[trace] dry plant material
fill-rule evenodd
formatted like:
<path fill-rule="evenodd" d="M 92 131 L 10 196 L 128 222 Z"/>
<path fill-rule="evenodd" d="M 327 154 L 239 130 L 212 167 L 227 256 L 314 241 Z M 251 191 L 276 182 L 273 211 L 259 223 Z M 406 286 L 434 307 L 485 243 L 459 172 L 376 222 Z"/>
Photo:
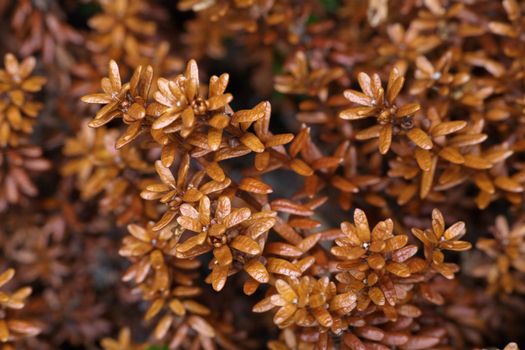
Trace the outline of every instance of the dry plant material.
<path fill-rule="evenodd" d="M 8 344 L 20 339 L 37 335 L 42 330 L 35 322 L 19 319 L 11 314 L 25 307 L 26 300 L 30 295 L 32 291 L 30 287 L 23 287 L 11 293 L 0 289 L 0 342 L 3 344 Z M 0 288 L 4 287 L 15 275 L 15 269 L 7 269 L 0 274 Z M 3 345 L 3 349 L 9 349 L 9 345 Z"/>
<path fill-rule="evenodd" d="M 141 350 L 146 349 L 146 345 L 136 345 L 132 343 L 131 336 L 131 332 L 129 328 L 122 328 L 119 333 L 117 339 L 107 338 L 102 339 L 101 344 L 104 350 Z"/>
<path fill-rule="evenodd" d="M 32 178 L 37 174 L 48 170 L 51 166 L 50 162 L 42 157 L 42 151 L 39 147 L 33 146 L 24 146 L 26 147 L 9 148 L 3 149 L 0 154 L 0 166 L 2 166 L 2 172 L 0 175 L 0 182 L 1 186 L 0 193 L 0 208 L 4 209 L 11 204 L 15 204 L 19 203 L 26 197 L 35 197 L 38 193 L 38 189 L 34 183 Z"/>
<path fill-rule="evenodd" d="M 269 349 L 273 350 L 516 349 L 525 342 L 521 325 L 525 324 L 525 215 L 523 210 L 525 189 L 524 5 L 516 0 L 489 1 L 413 0 L 195 0 L 165 1 L 131 0 L 60 1 L 42 0 L 0 1 L 1 51 L 4 62 L 0 72 L 0 343 L 1 349 L 208 350 Z"/>
<path fill-rule="evenodd" d="M 32 133 L 34 121 L 42 108 L 42 104 L 38 102 L 32 101 L 32 94 L 39 92 L 42 88 L 46 81 L 46 78 L 41 76 L 31 76 L 32 72 L 36 65 L 36 61 L 34 57 L 29 57 L 20 62 L 17 59 L 13 54 L 8 53 L 4 57 L 4 69 L 0 70 L 0 111 L 1 115 L 0 134 L 0 145 L 4 146 L 8 145 L 13 146 L 20 144 L 20 138 Z"/>
<path fill-rule="evenodd" d="M 379 150 L 381 154 L 387 153 L 390 149 L 394 132 L 403 132 L 418 147 L 424 150 L 430 150 L 433 145 L 431 140 L 427 134 L 422 130 L 414 125 L 412 115 L 420 109 L 420 105 L 416 103 L 399 106 L 394 103 L 404 84 L 405 78 L 400 74 L 398 69 L 394 68 L 389 76 L 387 87 L 383 89 L 379 75 L 376 74 L 371 77 L 365 73 L 360 73 L 358 79 L 362 92 L 351 90 L 345 91 L 345 97 L 352 102 L 362 106 L 344 110 L 340 115 L 341 118 L 349 120 L 356 120 L 372 116 L 376 116 L 378 125 L 361 131 L 356 137 L 361 140 L 365 140 L 376 137 L 378 138 Z"/>
<path fill-rule="evenodd" d="M 73 61 L 73 55 L 68 46 L 73 45 L 79 45 L 83 43 L 84 39 L 82 35 L 64 20 L 64 14 L 59 6 L 53 2 L 33 2 L 29 0 L 22 0 L 17 2 L 13 11 L 10 23 L 16 34 L 19 44 L 19 53 L 23 56 L 33 55 L 38 52 L 41 53 L 43 62 L 50 65 L 54 64 L 63 69 L 69 69 Z"/>
<path fill-rule="evenodd" d="M 99 2 L 103 12 L 90 18 L 88 24 L 93 29 L 93 34 L 88 43 L 90 50 L 99 53 L 103 53 L 111 58 L 119 59 L 125 55 L 136 53 L 141 39 L 150 37 L 154 35 L 156 31 L 156 26 L 154 22 L 142 19 L 141 16 L 148 8 L 145 2 L 137 0 L 120 0 L 114 1 L 104 0 Z"/>
<path fill-rule="evenodd" d="M 494 227 L 492 229 L 493 238 L 480 238 L 476 244 L 477 248 L 483 252 L 485 256 L 483 260 L 473 267 L 472 273 L 478 277 L 486 278 L 488 285 L 488 290 L 494 294 L 501 291 L 508 293 L 516 292 L 521 293 L 525 293 L 525 287 L 522 282 L 525 269 L 525 263 L 523 252 L 525 229 L 522 222 L 516 222 L 513 227 L 509 227 L 507 220 L 504 217 L 500 216 L 496 218 Z"/>

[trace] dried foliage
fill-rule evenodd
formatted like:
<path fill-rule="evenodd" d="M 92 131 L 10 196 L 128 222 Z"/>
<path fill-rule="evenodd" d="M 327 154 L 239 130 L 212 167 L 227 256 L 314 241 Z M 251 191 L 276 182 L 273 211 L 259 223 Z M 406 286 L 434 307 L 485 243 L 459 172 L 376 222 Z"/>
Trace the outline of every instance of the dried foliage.
<path fill-rule="evenodd" d="M 129 0 L 0 0 L 0 53 L 5 58 L 0 77 L 0 346 L 1 350 L 30 349 L 148 350 L 159 349 L 261 349 L 282 350 L 345 349 L 516 349 L 524 343 L 525 298 L 525 97 L 525 5 L 517 0 L 302 0 L 183 0 L 175 1 Z"/>
<path fill-rule="evenodd" d="M 20 63 L 13 54 L 9 53 L 4 56 L 4 69 L 0 70 L 0 93 L 2 97 L 0 108 L 2 115 L 0 129 L 0 143 L 4 148 L 6 145 L 15 146 L 20 145 L 20 138 L 32 133 L 34 121 L 42 108 L 41 103 L 31 101 L 32 94 L 39 92 L 46 81 L 45 77 L 31 75 L 36 63 L 35 57 L 28 57 Z"/>
<path fill-rule="evenodd" d="M 33 322 L 19 319 L 10 314 L 15 310 L 23 309 L 27 299 L 33 290 L 29 287 L 23 287 L 11 293 L 2 290 L 0 296 L 1 296 L 0 303 L 1 318 L 0 319 L 0 342 L 4 344 L 9 344 L 25 337 L 34 336 L 40 332 L 40 327 Z M 15 269 L 8 269 L 0 274 L 0 288 L 6 284 L 15 276 Z M 9 349 L 9 345 L 3 345 L 3 349 Z"/>

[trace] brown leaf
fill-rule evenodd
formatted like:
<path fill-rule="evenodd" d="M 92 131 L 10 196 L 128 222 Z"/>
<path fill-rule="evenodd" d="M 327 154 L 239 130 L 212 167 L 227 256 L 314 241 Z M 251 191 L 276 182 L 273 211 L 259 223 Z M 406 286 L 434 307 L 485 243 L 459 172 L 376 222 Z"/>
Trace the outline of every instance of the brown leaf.
<path fill-rule="evenodd" d="M 292 170 L 298 174 L 305 177 L 313 175 L 314 172 L 312 168 L 302 160 L 297 158 L 296 158 L 291 161 L 289 165 Z"/>
<path fill-rule="evenodd" d="M 306 252 L 313 248 L 317 243 L 320 240 L 321 236 L 319 233 L 315 233 L 317 234 L 312 234 L 302 240 L 297 246 L 304 252 Z"/>
<path fill-rule="evenodd" d="M 264 110 L 253 108 L 254 109 L 244 110 L 240 110 L 234 113 L 232 117 L 232 123 L 238 123 L 253 122 L 263 117 L 264 117 Z"/>
<path fill-rule="evenodd" d="M 465 233 L 466 232 L 465 227 L 465 223 L 461 221 L 460 221 L 458 222 L 457 222 L 451 226 L 444 232 L 444 236 L 446 240 L 452 240 L 461 238 Z"/>
<path fill-rule="evenodd" d="M 192 315 L 188 317 L 188 323 L 190 324 L 191 328 L 195 330 L 197 332 L 205 337 L 211 338 L 215 336 L 215 331 L 213 327 L 206 321 L 201 317 L 193 315 Z"/>
<path fill-rule="evenodd" d="M 175 179 L 170 169 L 164 166 L 161 161 L 156 161 L 155 164 L 155 168 L 159 176 L 164 183 L 170 185 L 174 185 L 175 183 Z"/>
<path fill-rule="evenodd" d="M 223 246 L 214 249 L 213 252 L 214 257 L 217 259 L 217 263 L 222 266 L 227 266 L 231 264 L 232 262 L 232 255 L 231 251 L 227 245 L 221 245 Z"/>
<path fill-rule="evenodd" d="M 82 102 L 97 104 L 106 104 L 112 102 L 112 97 L 104 93 L 95 93 L 97 94 L 92 94 L 81 97 Z"/>
<path fill-rule="evenodd" d="M 12 279 L 15 274 L 15 270 L 13 268 L 9 268 L 1 274 L 0 275 L 0 287 L 4 286 L 4 285 Z"/>
<path fill-rule="evenodd" d="M 143 228 L 138 225 L 134 224 L 130 224 L 127 228 L 129 233 L 130 233 L 136 238 L 144 242 L 149 242 L 151 239 L 146 229 Z M 0 282 L 0 287 L 2 284 L 0 280 Z"/>
<path fill-rule="evenodd" d="M 349 180 L 337 175 L 331 178 L 331 184 L 336 188 L 342 191 L 343 192 L 351 193 L 355 193 L 359 192 L 359 188 Z"/>
<path fill-rule="evenodd" d="M 404 345 L 403 343 L 403 348 L 409 350 L 419 350 L 428 349 L 432 348 L 438 344 L 439 344 L 440 339 L 436 337 L 426 336 L 414 335 L 410 335 L 412 336 L 409 336 L 408 340 Z"/>
<path fill-rule="evenodd" d="M 214 111 L 224 107 L 233 100 L 233 96 L 229 93 L 211 97 L 207 100 L 208 108 L 210 111 Z"/>
<path fill-rule="evenodd" d="M 373 287 L 369 290 L 368 294 L 373 303 L 379 306 L 385 305 L 385 297 L 382 291 L 377 287 Z"/>
<path fill-rule="evenodd" d="M 372 115 L 373 113 L 376 109 L 375 107 L 353 107 L 355 108 L 350 108 L 342 111 L 339 115 L 340 119 L 351 120 L 356 120 L 366 118 Z"/>
<path fill-rule="evenodd" d="M 378 124 L 379 125 L 374 125 L 368 128 L 358 131 L 355 136 L 356 140 L 361 140 L 359 141 L 367 140 L 375 138 L 378 138 L 380 134 L 382 129 L 384 128 L 383 126 Z"/>
<path fill-rule="evenodd" d="M 273 192 L 273 190 L 270 185 L 267 184 L 257 179 L 250 177 L 245 177 L 240 181 L 239 185 L 239 189 L 248 192 L 260 194 L 268 194 Z"/>
<path fill-rule="evenodd" d="M 266 245 L 265 252 L 270 254 L 278 255 L 284 257 L 298 257 L 302 256 L 304 252 L 299 248 L 293 245 L 287 243 L 281 242 L 271 242 Z"/>
<path fill-rule="evenodd" d="M 443 249 L 457 251 L 465 251 L 471 249 L 472 245 L 468 242 L 462 241 L 445 241 L 440 243 L 440 247 Z"/>
<path fill-rule="evenodd" d="M 330 309 L 333 310 L 338 310 L 343 308 L 347 311 L 351 311 L 347 308 L 349 308 L 353 309 L 355 306 L 357 298 L 355 294 L 352 292 L 349 292 L 345 293 L 336 295 L 331 301 L 330 304 Z"/>
<path fill-rule="evenodd" d="M 361 209 L 357 208 L 356 208 L 354 212 L 354 225 L 355 223 L 356 231 L 357 235 L 361 241 L 362 242 L 370 242 L 370 231 L 366 215 Z"/>
<path fill-rule="evenodd" d="M 389 124 L 381 127 L 378 137 L 379 146 L 379 150 L 381 154 L 386 154 L 389 150 L 391 145 L 392 139 L 392 134 L 393 130 L 392 126 Z"/>
<path fill-rule="evenodd" d="M 247 262 L 244 266 L 244 268 L 246 271 L 252 278 L 260 283 L 268 283 L 270 277 L 268 272 L 265 267 L 260 261 L 256 259 L 252 259 Z"/>
<path fill-rule="evenodd" d="M 331 248 L 331 252 L 336 256 L 351 260 L 357 259 L 363 256 L 366 252 L 362 247 L 358 246 L 359 247 L 354 247 L 342 246 L 340 247 L 336 246 Z"/>
<path fill-rule="evenodd" d="M 434 182 L 434 177 L 438 161 L 438 157 L 434 156 L 433 158 L 432 156 L 432 163 L 431 167 L 429 171 L 424 171 L 421 177 L 420 194 L 420 198 L 424 199 L 425 198 L 426 198 L 432 188 L 433 180 Z"/>
<path fill-rule="evenodd" d="M 331 327 L 333 323 L 333 319 L 332 317 L 327 310 L 323 307 L 317 307 L 311 310 L 314 316 L 318 322 L 322 327 Z"/>
<path fill-rule="evenodd" d="M 311 164 L 313 168 L 317 170 L 322 169 L 336 168 L 343 160 L 342 158 L 336 157 L 322 157 L 318 159 L 317 159 Z"/>
<path fill-rule="evenodd" d="M 193 231 L 198 233 L 202 231 L 202 225 L 199 221 L 199 220 L 189 217 L 185 216 L 178 216 L 177 221 L 182 228 Z"/>
<path fill-rule="evenodd" d="M 221 291 L 224 287 L 228 276 L 228 272 L 230 267 L 230 265 L 221 266 L 219 265 L 215 265 L 212 270 L 211 276 L 210 274 L 212 287 L 216 292 Z"/>
<path fill-rule="evenodd" d="M 415 245 L 409 245 L 399 249 L 392 253 L 392 260 L 396 262 L 403 262 L 410 258 L 416 254 L 419 248 Z"/>
<path fill-rule="evenodd" d="M 294 135 L 290 133 L 285 133 L 287 134 L 281 134 L 273 135 L 266 139 L 264 143 L 265 147 L 266 148 L 270 148 L 279 146 L 287 144 L 293 140 L 294 136 Z"/>
<path fill-rule="evenodd" d="M 461 134 L 455 136 L 451 138 L 449 142 L 449 146 L 454 147 L 462 147 L 476 145 L 481 143 L 486 140 L 488 136 L 485 134 Z"/>
<path fill-rule="evenodd" d="M 405 80 L 403 76 L 402 76 L 397 68 L 393 68 L 390 73 L 390 74 L 387 87 L 387 101 L 392 104 L 398 95 L 402 88 L 404 84 Z"/>
<path fill-rule="evenodd" d="M 270 257 L 272 258 L 268 258 L 268 262 L 267 267 L 268 271 L 272 273 L 279 274 L 291 277 L 298 277 L 301 275 L 301 271 L 293 264 L 283 259 Z"/>
<path fill-rule="evenodd" d="M 273 319 L 274 323 L 278 325 L 283 323 L 293 316 L 293 315 L 297 309 L 296 305 L 288 304 L 279 309 L 275 314 Z"/>
<path fill-rule="evenodd" d="M 382 270 L 385 265 L 385 260 L 381 254 L 373 254 L 369 256 L 367 260 L 368 264 L 372 269 L 377 270 Z"/>
<path fill-rule="evenodd" d="M 421 106 L 417 103 L 410 103 L 412 104 L 407 104 L 402 106 L 397 110 L 396 115 L 398 118 L 406 116 L 411 115 L 420 110 Z"/>
<path fill-rule="evenodd" d="M 389 272 L 397 276 L 405 278 L 410 276 L 410 271 L 408 267 L 404 264 L 395 262 L 389 262 L 386 267 Z"/>
<path fill-rule="evenodd" d="M 173 320 L 173 316 L 169 314 L 167 314 L 162 317 L 157 324 L 153 332 L 155 339 L 160 339 L 164 338 L 172 324 Z"/>
<path fill-rule="evenodd" d="M 265 146 L 264 145 L 257 136 L 252 133 L 247 132 L 240 139 L 241 143 L 247 147 L 254 152 L 259 153 L 263 152 L 265 150 Z"/>
<path fill-rule="evenodd" d="M 428 135 L 422 130 L 419 128 L 415 127 L 408 131 L 407 134 L 408 138 L 413 142 L 419 147 L 426 150 L 431 149 L 433 145 L 432 141 Z"/>
<path fill-rule="evenodd" d="M 463 165 L 470 168 L 483 170 L 481 169 L 488 169 L 492 167 L 492 163 L 483 158 L 482 157 L 470 154 L 468 154 L 464 156 L 464 161 Z"/>
<path fill-rule="evenodd" d="M 358 78 L 358 82 L 361 89 L 367 96 L 371 96 L 372 97 L 374 96 L 372 88 L 372 81 L 370 77 L 367 73 L 361 72 L 359 72 L 357 78 Z"/>
<path fill-rule="evenodd" d="M 207 165 L 205 170 L 209 177 L 218 182 L 221 182 L 225 180 L 225 174 L 224 172 L 217 162 L 212 162 Z"/>
<path fill-rule="evenodd" d="M 314 212 L 304 206 L 291 201 L 286 199 L 278 199 L 271 202 L 271 208 L 276 211 L 293 214 L 293 215 L 306 216 L 310 216 L 314 214 Z"/>
<path fill-rule="evenodd" d="M 499 176 L 494 179 L 494 182 L 495 186 L 505 191 L 516 193 L 520 193 L 523 192 L 523 186 L 518 182 L 509 177 L 505 176 Z"/>
<path fill-rule="evenodd" d="M 23 335 L 28 336 L 34 336 L 40 333 L 42 329 L 36 324 L 32 322 L 23 320 L 21 320 L 11 319 L 7 321 L 7 325 L 10 330 Z"/>
<path fill-rule="evenodd" d="M 425 150 L 420 148 L 416 148 L 415 153 L 415 157 L 418 164 L 422 171 L 430 171 L 432 166 L 432 158 L 431 153 L 427 150 Z"/>
<path fill-rule="evenodd" d="M 461 130 L 467 126 L 467 123 L 464 121 L 447 121 L 449 122 L 444 122 L 440 123 L 433 127 L 430 130 L 433 137 L 435 137 L 444 136 Z"/>
<path fill-rule="evenodd" d="M 251 213 L 250 209 L 246 208 L 239 208 L 241 209 L 236 209 L 230 214 L 226 216 L 223 220 L 223 224 L 228 228 L 230 228 L 239 224 L 249 219 L 251 215 Z"/>
<path fill-rule="evenodd" d="M 365 346 L 357 336 L 350 332 L 345 332 L 342 339 L 343 339 L 344 344 L 350 348 L 352 350 L 368 350 Z"/>
<path fill-rule="evenodd" d="M 246 254 L 253 255 L 259 254 L 261 253 L 261 249 L 259 245 L 259 244 L 250 238 L 244 235 L 240 235 L 236 237 L 235 237 L 231 243 L 230 242 L 231 247 Z"/>
<path fill-rule="evenodd" d="M 438 155 L 444 159 L 452 163 L 457 164 L 463 164 L 465 160 L 463 156 L 456 148 L 452 147 L 445 147 L 439 151 Z"/>
<path fill-rule="evenodd" d="M 117 63 L 113 60 L 109 61 L 108 75 L 113 91 L 116 92 L 120 92 L 122 86 L 119 69 Z"/>
<path fill-rule="evenodd" d="M 356 328 L 356 334 L 357 334 L 362 338 L 363 338 L 374 341 L 381 341 L 383 338 L 385 334 L 384 333 L 380 328 L 368 326 L 363 326 L 365 327 L 360 327 Z"/>
<path fill-rule="evenodd" d="M 256 313 L 260 313 L 265 312 L 270 310 L 275 307 L 274 306 L 271 301 L 271 299 L 272 298 L 269 297 L 265 298 L 253 306 L 252 311 Z"/>
<path fill-rule="evenodd" d="M 296 303 L 298 300 L 298 296 L 291 286 L 285 281 L 281 279 L 277 279 L 275 282 L 275 286 L 277 291 L 284 300 L 289 303 Z"/>
<path fill-rule="evenodd" d="M 344 97 L 351 101 L 351 102 L 364 106 L 372 106 L 372 98 L 361 92 L 354 90 L 345 90 L 344 93 Z"/>

